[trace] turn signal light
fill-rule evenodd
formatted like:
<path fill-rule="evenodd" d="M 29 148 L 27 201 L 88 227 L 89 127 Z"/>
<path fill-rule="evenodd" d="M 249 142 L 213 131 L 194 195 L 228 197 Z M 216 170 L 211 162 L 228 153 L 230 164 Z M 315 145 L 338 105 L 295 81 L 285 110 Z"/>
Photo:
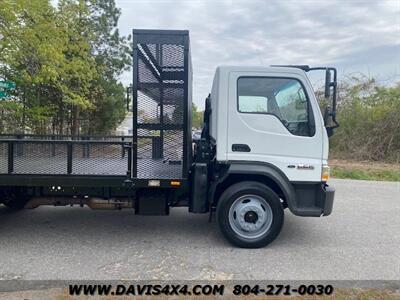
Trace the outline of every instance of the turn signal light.
<path fill-rule="evenodd" d="M 327 165 L 323 165 L 322 170 L 321 179 L 323 182 L 327 182 L 329 180 L 330 176 L 330 167 Z"/>
<path fill-rule="evenodd" d="M 181 184 L 181 182 L 177 181 L 171 181 L 170 184 L 172 186 L 180 186 Z"/>

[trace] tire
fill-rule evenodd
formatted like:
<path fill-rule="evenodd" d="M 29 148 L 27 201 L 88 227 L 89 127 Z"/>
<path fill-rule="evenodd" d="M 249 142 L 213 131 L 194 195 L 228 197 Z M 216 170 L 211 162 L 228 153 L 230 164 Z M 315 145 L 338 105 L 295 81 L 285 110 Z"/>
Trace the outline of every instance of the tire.
<path fill-rule="evenodd" d="M 217 206 L 217 222 L 222 233 L 229 242 L 236 246 L 244 248 L 259 248 L 264 247 L 272 242 L 279 234 L 282 228 L 284 220 L 284 214 L 283 207 L 276 193 L 266 186 L 260 183 L 251 181 L 237 183 L 231 186 L 224 191 L 219 200 Z"/>
<path fill-rule="evenodd" d="M 27 194 L 25 189 L 21 188 L 6 188 L 0 191 L 0 202 L 4 204 L 7 208 L 14 210 L 20 210 L 24 208 L 26 204 L 30 199 L 30 196 Z"/>

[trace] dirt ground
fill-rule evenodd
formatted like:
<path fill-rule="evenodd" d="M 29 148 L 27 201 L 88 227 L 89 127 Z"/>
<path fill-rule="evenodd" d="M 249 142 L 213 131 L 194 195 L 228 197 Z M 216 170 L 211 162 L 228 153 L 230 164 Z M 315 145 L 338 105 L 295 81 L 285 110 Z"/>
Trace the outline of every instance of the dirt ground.
<path fill-rule="evenodd" d="M 354 161 L 338 159 L 331 159 L 328 164 L 332 167 L 338 167 L 346 169 L 356 169 L 366 171 L 374 171 L 391 170 L 400 171 L 400 164 L 393 164 L 381 162 L 361 161 Z"/>

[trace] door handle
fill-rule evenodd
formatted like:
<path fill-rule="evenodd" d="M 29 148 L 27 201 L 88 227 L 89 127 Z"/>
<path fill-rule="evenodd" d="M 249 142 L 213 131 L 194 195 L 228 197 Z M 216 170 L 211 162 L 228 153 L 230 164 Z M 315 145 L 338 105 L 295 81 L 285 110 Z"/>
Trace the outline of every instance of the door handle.
<path fill-rule="evenodd" d="M 251 151 L 250 147 L 246 144 L 232 144 L 232 151 L 235 152 L 251 152 Z"/>

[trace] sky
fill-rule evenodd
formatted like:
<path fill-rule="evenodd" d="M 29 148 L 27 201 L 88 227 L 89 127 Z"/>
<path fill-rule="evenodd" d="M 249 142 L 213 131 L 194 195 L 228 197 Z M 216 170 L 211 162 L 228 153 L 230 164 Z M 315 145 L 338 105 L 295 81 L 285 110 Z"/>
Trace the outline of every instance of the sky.
<path fill-rule="evenodd" d="M 246 0 L 178 0 L 116 0 L 117 6 L 122 10 L 118 28 L 122 34 L 129 35 L 132 29 L 178 29 L 190 31 L 192 61 L 193 65 L 193 100 L 200 108 L 204 107 L 204 100 L 210 91 L 215 68 L 220 65 L 235 65 L 266 66 L 276 64 L 308 64 L 312 66 L 334 66 L 338 68 L 339 80 L 351 75 L 360 73 L 376 78 L 381 84 L 389 84 L 400 80 L 400 0 L 381 1 L 377 0 L 350 1 L 342 0 L 317 1 L 307 0 Z M 131 73 L 127 72 L 121 78 L 125 85 L 131 83 Z M 318 84 L 323 75 L 319 77 L 312 77 L 312 81 Z"/>

